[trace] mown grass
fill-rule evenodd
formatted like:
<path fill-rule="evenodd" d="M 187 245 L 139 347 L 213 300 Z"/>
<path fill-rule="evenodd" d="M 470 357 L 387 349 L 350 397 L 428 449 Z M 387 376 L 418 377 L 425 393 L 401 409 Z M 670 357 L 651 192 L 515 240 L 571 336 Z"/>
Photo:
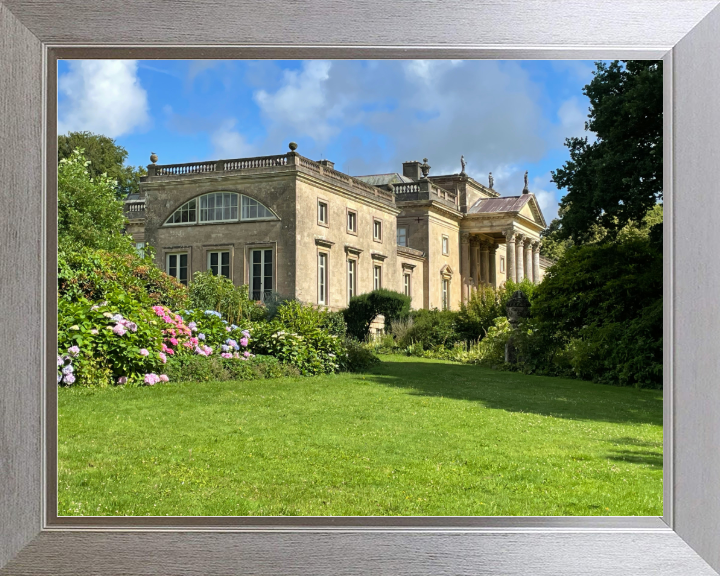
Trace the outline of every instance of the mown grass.
<path fill-rule="evenodd" d="M 662 515 L 662 392 L 610 387 L 574 380 L 524 375 L 438 361 L 392 356 L 367 373 L 243 382 L 168 384 L 141 388 L 59 389 L 59 515 Z"/>

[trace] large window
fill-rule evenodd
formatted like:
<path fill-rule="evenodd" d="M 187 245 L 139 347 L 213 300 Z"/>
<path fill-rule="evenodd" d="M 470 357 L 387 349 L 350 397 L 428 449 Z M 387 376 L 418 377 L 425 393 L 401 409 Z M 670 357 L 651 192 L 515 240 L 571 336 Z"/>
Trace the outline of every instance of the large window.
<path fill-rule="evenodd" d="M 374 290 L 382 289 L 382 267 L 378 265 L 373 265 L 373 284 Z"/>
<path fill-rule="evenodd" d="M 212 251 L 208 253 L 208 270 L 212 271 L 213 274 L 230 278 L 230 251 Z"/>
<path fill-rule="evenodd" d="M 188 281 L 188 257 L 187 253 L 173 253 L 166 255 L 166 270 L 167 274 L 175 278 L 184 285 L 187 285 Z"/>
<path fill-rule="evenodd" d="M 328 303 L 328 296 L 327 292 L 328 288 L 328 257 L 327 253 L 320 252 L 318 255 L 318 304 L 327 305 Z"/>
<path fill-rule="evenodd" d="M 349 300 L 356 295 L 357 269 L 357 261 L 354 259 L 348 259 L 348 275 L 347 279 L 348 293 L 348 300 Z"/>
<path fill-rule="evenodd" d="M 188 201 L 175 211 L 164 224 L 171 225 L 222 222 L 234 222 L 240 220 L 244 221 L 276 219 L 276 215 L 264 205 L 250 197 L 232 192 L 213 192 Z M 241 205 L 240 214 L 238 214 L 238 201 Z"/>
<path fill-rule="evenodd" d="M 262 249 L 254 249 L 250 251 L 250 287 L 252 300 L 263 300 L 274 290 L 273 257 L 273 250 L 268 248 Z"/>
<path fill-rule="evenodd" d="M 257 201 L 249 197 L 242 195 L 242 220 L 269 219 L 275 218 L 275 215 L 266 207 Z"/>
<path fill-rule="evenodd" d="M 167 220 L 166 224 L 191 223 L 196 223 L 196 210 L 197 200 L 193 199 L 186 203 L 173 213 L 173 215 Z"/>
<path fill-rule="evenodd" d="M 404 293 L 405 295 L 410 297 L 411 295 L 411 276 L 409 273 L 405 273 L 404 276 Z"/>
<path fill-rule="evenodd" d="M 407 227 L 398 227 L 397 230 L 397 245 L 400 246 L 407 246 Z"/>
<path fill-rule="evenodd" d="M 219 192 L 204 195 L 200 197 L 199 222 L 206 222 L 231 221 L 237 220 L 238 212 L 238 195 L 235 193 Z"/>

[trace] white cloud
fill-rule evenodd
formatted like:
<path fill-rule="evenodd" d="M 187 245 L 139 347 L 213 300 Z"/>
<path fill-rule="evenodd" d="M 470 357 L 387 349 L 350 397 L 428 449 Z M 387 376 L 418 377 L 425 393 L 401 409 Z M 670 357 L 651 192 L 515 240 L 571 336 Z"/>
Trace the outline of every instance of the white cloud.
<path fill-rule="evenodd" d="M 561 104 L 557 113 L 560 124 L 560 129 L 565 138 L 589 135 L 585 130 L 585 123 L 588 118 L 588 111 L 586 106 L 584 109 L 577 97 L 572 97 Z"/>
<path fill-rule="evenodd" d="M 146 127 L 150 121 L 146 91 L 141 86 L 137 73 L 137 62 L 130 60 L 86 60 L 69 62 L 69 72 L 58 78 L 58 90 L 63 97 L 59 103 L 58 120 L 58 133 L 62 134 L 71 131 L 88 131 L 114 138 Z"/>
<path fill-rule="evenodd" d="M 339 132 L 339 128 L 332 123 L 340 117 L 342 108 L 340 103 L 334 105 L 330 102 L 328 94 L 328 84 L 329 74 L 332 64 L 326 61 L 304 61 L 301 70 L 284 70 L 283 84 L 276 92 L 272 93 L 265 90 L 259 90 L 253 95 L 271 129 L 278 126 L 294 130 L 298 133 L 310 137 L 318 143 L 323 143 Z"/>
<path fill-rule="evenodd" d="M 216 158 L 229 159 L 245 157 L 250 157 L 255 154 L 254 147 L 248 143 L 246 139 L 239 131 L 234 129 L 236 124 L 236 120 L 231 118 L 224 121 L 221 126 L 211 133 L 210 139 L 214 149 L 214 154 Z"/>

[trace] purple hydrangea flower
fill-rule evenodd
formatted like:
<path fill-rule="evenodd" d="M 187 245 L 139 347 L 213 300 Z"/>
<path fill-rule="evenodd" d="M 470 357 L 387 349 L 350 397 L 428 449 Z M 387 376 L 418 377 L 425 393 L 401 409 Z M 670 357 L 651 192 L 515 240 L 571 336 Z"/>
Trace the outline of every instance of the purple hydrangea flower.
<path fill-rule="evenodd" d="M 204 341 L 205 339 L 205 335 L 203 333 L 199 333 L 198 335 L 198 339 Z"/>
<path fill-rule="evenodd" d="M 126 332 L 125 328 L 120 324 L 116 324 L 115 326 L 112 330 L 115 335 L 121 336 L 125 334 Z"/>
<path fill-rule="evenodd" d="M 62 373 L 65 375 L 72 374 L 74 371 L 74 369 L 72 365 L 71 364 L 62 368 Z"/>
<path fill-rule="evenodd" d="M 79 347 L 75 345 L 76 346 L 73 346 L 68 349 L 68 353 L 73 357 L 77 357 L 79 355 L 80 351 Z"/>
<path fill-rule="evenodd" d="M 139 352 L 142 356 L 146 357 L 149 355 L 149 351 L 146 349 L 144 348 L 139 351 Z"/>
<path fill-rule="evenodd" d="M 128 379 L 126 376 L 122 376 L 118 378 L 117 383 L 121 385 L 123 385 L 127 383 Z"/>
<path fill-rule="evenodd" d="M 63 379 L 65 383 L 69 384 L 73 384 L 75 381 L 75 376 L 71 373 L 67 374 L 66 374 Z"/>
<path fill-rule="evenodd" d="M 63 365 L 64 363 L 64 362 L 63 358 L 59 355 L 57 357 L 57 365 L 58 367 Z"/>

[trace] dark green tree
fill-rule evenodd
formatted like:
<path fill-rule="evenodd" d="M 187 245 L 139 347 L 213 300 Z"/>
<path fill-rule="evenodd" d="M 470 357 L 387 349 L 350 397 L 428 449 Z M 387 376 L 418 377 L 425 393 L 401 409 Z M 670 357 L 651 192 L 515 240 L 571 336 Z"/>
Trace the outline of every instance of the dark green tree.
<path fill-rule="evenodd" d="M 117 199 L 123 199 L 130 193 L 137 193 L 139 189 L 139 178 L 147 174 L 146 170 L 143 166 L 137 167 L 129 166 L 124 164 L 128 154 L 127 150 L 118 144 L 113 139 L 106 136 L 87 132 L 71 132 L 66 135 L 59 135 L 58 140 L 58 161 L 71 157 L 73 151 L 77 149 L 83 149 L 85 158 L 90 161 L 88 171 L 92 177 L 97 177 L 103 174 L 116 181 L 115 195 Z"/>
<path fill-rule="evenodd" d="M 640 222 L 654 205 L 662 199 L 662 61 L 615 61 L 609 64 L 597 61 L 594 77 L 582 91 L 590 100 L 591 108 L 585 128 L 596 135 L 594 142 L 585 137 L 567 139 L 566 144 L 570 152 L 570 160 L 552 174 L 554 183 L 568 191 L 560 202 L 561 218 L 552 231 L 555 240 L 571 239 L 576 245 L 596 240 L 598 226 L 605 230 L 607 239 L 612 240 L 629 222 Z"/>

